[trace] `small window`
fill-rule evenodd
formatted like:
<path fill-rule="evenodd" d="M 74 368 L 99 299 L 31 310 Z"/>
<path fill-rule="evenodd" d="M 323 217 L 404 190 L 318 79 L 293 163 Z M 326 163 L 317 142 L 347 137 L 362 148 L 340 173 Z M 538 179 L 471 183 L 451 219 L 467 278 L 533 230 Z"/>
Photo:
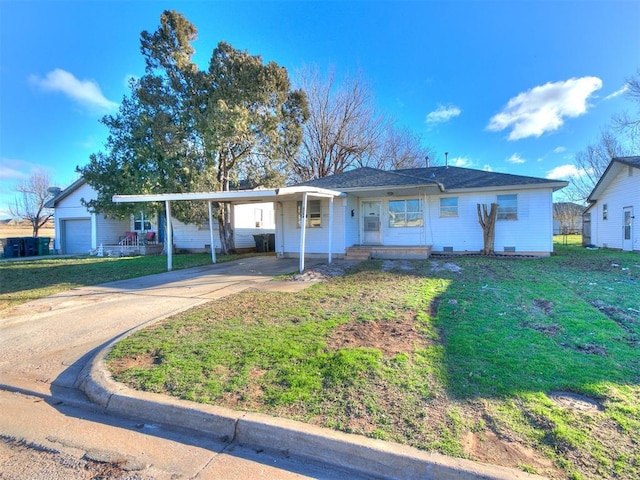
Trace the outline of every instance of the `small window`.
<path fill-rule="evenodd" d="M 423 225 L 422 202 L 420 199 L 409 199 L 407 200 L 397 200 L 389 201 L 389 227 L 419 227 Z"/>
<path fill-rule="evenodd" d="M 440 198 L 440 217 L 458 217 L 458 197 L 449 197 L 447 198 Z"/>
<path fill-rule="evenodd" d="M 602 217 L 603 220 L 607 220 L 608 218 L 608 204 L 603 204 Z"/>
<path fill-rule="evenodd" d="M 497 216 L 497 220 L 517 220 L 517 194 L 510 194 L 508 195 L 498 195 L 497 198 L 498 207 Z"/>
<path fill-rule="evenodd" d="M 139 232 L 151 230 L 151 224 L 150 219 L 145 216 L 144 212 L 137 212 L 134 217 L 134 230 Z"/>
<path fill-rule="evenodd" d="M 306 223 L 306 227 L 310 228 L 314 228 L 321 227 L 321 200 L 310 200 L 307 202 Z M 297 205 L 297 227 L 300 228 L 301 226 L 302 210 L 302 202 L 298 200 Z"/>

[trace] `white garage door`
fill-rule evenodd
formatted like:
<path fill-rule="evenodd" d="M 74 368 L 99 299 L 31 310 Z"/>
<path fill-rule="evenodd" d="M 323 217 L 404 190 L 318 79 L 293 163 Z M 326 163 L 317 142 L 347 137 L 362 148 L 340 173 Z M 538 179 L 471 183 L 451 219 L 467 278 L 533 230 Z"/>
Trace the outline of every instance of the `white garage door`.
<path fill-rule="evenodd" d="M 91 223 L 90 219 L 75 219 L 71 220 L 62 220 L 62 227 L 63 233 L 61 246 L 63 254 L 87 254 L 91 248 Z"/>

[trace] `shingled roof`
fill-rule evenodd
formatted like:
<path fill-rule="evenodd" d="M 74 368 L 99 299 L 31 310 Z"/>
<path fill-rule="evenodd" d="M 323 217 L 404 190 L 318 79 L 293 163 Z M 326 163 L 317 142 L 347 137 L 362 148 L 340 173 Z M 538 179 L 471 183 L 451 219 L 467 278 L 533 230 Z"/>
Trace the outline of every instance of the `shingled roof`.
<path fill-rule="evenodd" d="M 444 191 L 460 189 L 473 189 L 497 187 L 522 186 L 552 186 L 554 190 L 566 186 L 567 182 L 563 181 L 493 172 L 450 166 L 438 166 L 434 167 L 394 170 L 390 171 L 379 170 L 367 167 L 359 168 L 330 176 L 313 180 L 299 184 L 343 191 L 356 190 L 366 188 L 381 188 L 426 185 L 441 185 Z"/>
<path fill-rule="evenodd" d="M 613 158 L 598 181 L 587 199 L 588 202 L 595 203 L 603 192 L 610 184 L 615 176 L 619 173 L 620 169 L 627 168 L 623 166 L 629 166 L 637 168 L 640 168 L 640 156 L 629 156 L 625 157 L 617 157 Z"/>

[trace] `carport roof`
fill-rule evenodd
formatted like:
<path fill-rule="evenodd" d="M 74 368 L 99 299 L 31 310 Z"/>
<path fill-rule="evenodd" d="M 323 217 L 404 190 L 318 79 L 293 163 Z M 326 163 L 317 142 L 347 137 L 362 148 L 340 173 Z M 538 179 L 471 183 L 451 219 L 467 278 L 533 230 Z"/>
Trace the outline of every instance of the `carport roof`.
<path fill-rule="evenodd" d="M 243 190 L 223 192 L 204 192 L 182 193 L 149 194 L 129 195 L 114 195 L 112 199 L 114 203 L 141 202 L 168 201 L 207 201 L 233 203 L 238 204 L 260 202 L 271 202 L 281 200 L 300 198 L 305 193 L 311 196 L 328 198 L 333 197 L 344 196 L 344 194 L 338 191 L 323 188 L 307 186 L 293 186 L 275 189 L 253 190 Z"/>

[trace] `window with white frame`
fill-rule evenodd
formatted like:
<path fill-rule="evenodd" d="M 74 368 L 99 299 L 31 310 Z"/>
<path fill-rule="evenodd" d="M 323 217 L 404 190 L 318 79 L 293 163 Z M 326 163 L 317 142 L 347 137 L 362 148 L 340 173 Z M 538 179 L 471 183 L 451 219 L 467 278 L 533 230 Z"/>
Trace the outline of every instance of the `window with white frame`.
<path fill-rule="evenodd" d="M 134 215 L 134 230 L 139 232 L 151 230 L 151 223 L 150 218 L 146 216 L 144 212 L 139 212 Z"/>
<path fill-rule="evenodd" d="M 506 195 L 498 195 L 497 198 L 498 207 L 497 214 L 497 220 L 517 220 L 517 194 L 510 194 Z"/>
<path fill-rule="evenodd" d="M 458 217 L 458 197 L 447 197 L 445 198 L 440 198 L 440 217 Z"/>
<path fill-rule="evenodd" d="M 391 200 L 388 202 L 389 218 L 389 227 L 419 227 L 423 225 L 423 218 L 422 199 L 408 199 L 406 200 Z"/>
<path fill-rule="evenodd" d="M 321 207 L 321 200 L 307 200 L 306 223 L 306 227 L 310 228 L 321 227 L 321 220 L 322 216 Z M 298 200 L 297 205 L 297 227 L 300 228 L 301 226 L 302 214 L 302 202 Z"/>

